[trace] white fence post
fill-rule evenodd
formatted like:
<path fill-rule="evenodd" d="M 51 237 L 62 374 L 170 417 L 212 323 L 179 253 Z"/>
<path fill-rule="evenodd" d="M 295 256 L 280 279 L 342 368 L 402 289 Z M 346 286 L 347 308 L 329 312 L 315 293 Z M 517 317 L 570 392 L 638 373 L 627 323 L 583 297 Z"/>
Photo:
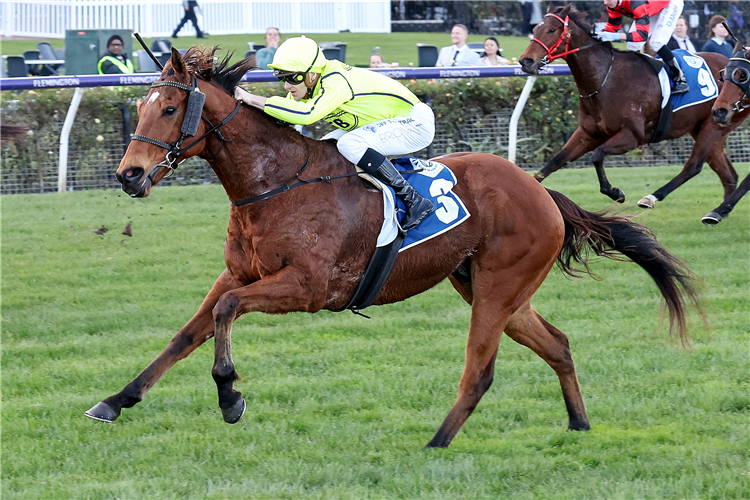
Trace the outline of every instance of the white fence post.
<path fill-rule="evenodd" d="M 508 160 L 512 163 L 516 164 L 517 138 L 517 130 L 519 121 L 524 107 L 536 80 L 537 76 L 529 76 L 526 81 L 524 87 L 512 114 L 509 126 Z"/>
<path fill-rule="evenodd" d="M 69 138 L 70 134 L 84 90 L 85 89 L 81 87 L 76 88 L 63 125 L 60 140 L 59 167 L 58 176 L 58 192 L 65 192 L 67 188 L 66 184 L 67 178 L 67 170 L 69 143 Z"/>

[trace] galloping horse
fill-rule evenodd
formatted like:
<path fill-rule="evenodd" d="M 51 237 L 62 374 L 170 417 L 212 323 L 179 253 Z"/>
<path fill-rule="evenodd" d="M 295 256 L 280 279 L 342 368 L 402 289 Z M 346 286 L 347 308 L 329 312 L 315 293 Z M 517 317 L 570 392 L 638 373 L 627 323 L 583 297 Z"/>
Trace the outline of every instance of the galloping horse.
<path fill-rule="evenodd" d="M 192 48 L 183 56 L 173 48 L 171 60 L 139 107 L 140 120 L 135 135 L 116 173 L 124 191 L 134 197 L 144 197 L 183 158 L 196 155 L 209 161 L 232 202 L 225 246 L 225 267 L 193 318 L 178 332 L 163 352 L 120 392 L 96 404 L 85 415 L 106 422 L 114 421 L 124 407 L 133 407 L 172 365 L 212 337 L 216 338 L 213 371 L 224 421 L 235 424 L 246 410 L 245 399 L 232 386 L 238 378 L 231 354 L 231 325 L 241 315 L 252 312 L 279 314 L 295 311 L 341 310 L 352 296 L 375 247 L 383 212 L 382 196 L 357 177 L 354 166 L 339 155 L 333 142 L 308 139 L 258 110 L 242 105 L 232 97 L 234 87 L 255 62 L 245 60 L 228 68 L 228 58 L 214 62 L 214 52 Z M 588 251 L 613 258 L 616 251 L 637 263 L 653 277 L 669 309 L 671 326 L 686 342 L 685 309 L 688 300 L 695 300 L 689 270 L 659 244 L 647 229 L 622 217 L 587 212 L 559 193 L 547 190 L 522 170 L 502 158 L 487 154 L 458 153 L 438 158 L 457 176 L 456 191 L 472 216 L 454 229 L 400 253 L 375 305 L 397 302 L 427 290 L 447 277 L 472 309 L 464 370 L 455 405 L 427 447 L 447 447 L 491 384 L 501 332 L 533 350 L 553 368 L 559 378 L 572 429 L 590 429 L 566 336 L 530 307 L 530 300 L 556 262 L 570 274 L 577 262 L 585 265 Z"/>
<path fill-rule="evenodd" d="M 641 55 L 614 49 L 610 42 L 602 42 L 592 37 L 592 27 L 585 18 L 585 13 L 578 12 L 570 5 L 563 7 L 551 7 L 541 22 L 533 30 L 534 37 L 519 61 L 526 73 L 535 73 L 551 60 L 563 57 L 567 61 L 578 88 L 580 100 L 579 125 L 561 151 L 550 160 L 534 177 L 540 181 L 570 162 L 593 150 L 592 160 L 600 183 L 600 191 L 614 200 L 624 202 L 625 196 L 621 190 L 611 185 L 606 176 L 603 164 L 605 156 L 622 154 L 647 144 L 654 134 L 659 119 L 662 99 L 658 79 L 651 71 Z M 706 160 L 722 181 L 725 199 L 734 191 L 738 175 L 724 152 L 724 145 L 727 135 L 741 123 L 750 111 L 735 114 L 725 127 L 720 127 L 711 117 L 712 100 L 675 111 L 667 139 L 677 138 L 689 133 L 696 141 L 688 160 L 679 174 L 668 183 L 638 202 L 643 208 L 653 208 L 654 202 L 664 200 L 669 193 L 700 172 L 703 164 Z M 728 63 L 725 56 L 713 53 L 701 53 L 717 80 L 720 70 Z"/>
<path fill-rule="evenodd" d="M 725 83 L 713 106 L 712 111 L 715 120 L 721 126 L 727 126 L 735 114 L 745 112 L 750 108 L 750 48 L 744 47 L 739 41 L 735 47 L 735 52 L 723 73 L 723 79 L 732 83 L 731 85 Z M 720 206 L 710 212 L 702 218 L 702 222 L 707 225 L 715 225 L 728 216 L 736 204 L 750 190 L 750 172 L 731 195 L 725 199 Z"/>

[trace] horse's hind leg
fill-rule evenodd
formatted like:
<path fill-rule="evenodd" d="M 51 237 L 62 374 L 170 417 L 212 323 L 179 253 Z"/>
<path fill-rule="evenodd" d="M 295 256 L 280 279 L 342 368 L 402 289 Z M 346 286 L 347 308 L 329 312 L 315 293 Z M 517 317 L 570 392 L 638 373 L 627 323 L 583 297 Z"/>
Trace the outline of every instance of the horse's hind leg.
<path fill-rule="evenodd" d="M 688 159 L 680 173 L 665 185 L 640 200 L 637 204 L 643 208 L 653 208 L 656 201 L 662 201 L 672 192 L 699 173 L 702 169 L 704 162 L 708 161 L 711 167 L 718 175 L 724 188 L 725 198 L 734 190 L 737 182 L 737 174 L 724 152 L 724 145 L 726 138 L 723 131 L 710 124 L 705 124 L 697 135 L 694 135 L 695 143 Z"/>
<path fill-rule="evenodd" d="M 554 369 L 559 379 L 569 417 L 569 430 L 589 430 L 590 428 L 580 388 L 566 335 L 548 322 L 527 304 L 512 315 L 505 329 L 505 333 L 515 341 L 530 348 Z"/>
<path fill-rule="evenodd" d="M 160 355 L 120 392 L 103 400 L 84 413 L 86 416 L 100 421 L 113 422 L 120 414 L 122 408 L 129 408 L 140 402 L 149 389 L 178 361 L 186 357 L 193 351 L 212 336 L 214 329 L 212 310 L 219 298 L 227 291 L 240 286 L 226 270 L 217 280 L 192 319 L 179 331 Z"/>

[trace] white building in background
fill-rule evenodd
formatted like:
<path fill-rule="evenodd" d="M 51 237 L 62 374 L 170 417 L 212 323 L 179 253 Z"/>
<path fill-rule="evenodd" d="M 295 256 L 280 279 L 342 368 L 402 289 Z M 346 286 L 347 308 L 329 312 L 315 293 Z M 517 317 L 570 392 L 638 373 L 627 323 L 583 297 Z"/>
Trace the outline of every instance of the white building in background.
<path fill-rule="evenodd" d="M 278 27 L 282 33 L 332 33 L 347 30 L 353 32 L 386 33 L 391 31 L 391 2 L 379 0 L 342 1 L 276 0 L 267 2 L 231 0 L 200 0 L 202 18 L 199 23 L 202 30 L 215 35 L 264 33 L 269 26 Z M 0 0 L 0 35 L 7 37 L 26 37 L 65 38 L 65 30 L 126 29 L 139 33 L 144 37 L 168 37 L 183 15 L 182 2 L 178 0 L 32 0 L 20 1 Z M 182 28 L 185 35 L 191 35 L 192 26 Z"/>

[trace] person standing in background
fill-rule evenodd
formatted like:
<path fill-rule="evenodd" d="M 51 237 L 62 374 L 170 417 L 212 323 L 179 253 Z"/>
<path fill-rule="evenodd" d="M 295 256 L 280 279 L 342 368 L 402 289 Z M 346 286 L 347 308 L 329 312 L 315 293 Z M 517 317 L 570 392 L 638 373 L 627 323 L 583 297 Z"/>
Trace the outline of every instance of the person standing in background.
<path fill-rule="evenodd" d="M 733 54 L 733 45 L 725 40 L 730 35 L 722 23 L 727 21 L 724 17 L 717 15 L 711 18 L 709 22 L 707 35 L 709 39 L 701 48 L 701 52 L 714 52 L 719 53 L 731 58 Z"/>
<path fill-rule="evenodd" d="M 198 25 L 195 9 L 199 7 L 197 0 L 184 0 L 182 2 L 185 12 L 184 16 L 178 25 L 174 30 L 170 38 L 178 38 L 177 34 L 188 21 L 191 21 L 197 34 L 196 37 L 200 39 L 204 37 L 204 33 L 200 29 Z"/>
<path fill-rule="evenodd" d="M 115 34 L 110 37 L 107 42 L 107 52 L 98 62 L 98 74 L 130 74 L 135 73 L 134 67 L 132 62 L 123 51 L 123 38 L 119 35 Z"/>
<path fill-rule="evenodd" d="M 468 37 L 468 28 L 462 24 L 457 24 L 452 27 L 451 36 L 452 46 L 448 46 L 441 48 L 435 66 L 440 67 L 471 66 L 479 65 L 479 55 L 465 44 Z"/>
<path fill-rule="evenodd" d="M 696 48 L 687 33 L 688 29 L 687 22 L 684 16 L 680 16 L 676 22 L 673 34 L 666 46 L 671 50 L 683 49 L 693 54 L 697 52 Z"/>
<path fill-rule="evenodd" d="M 504 58 L 499 53 L 503 50 L 499 47 L 499 43 L 495 37 L 487 37 L 484 42 L 484 52 L 480 58 L 480 65 L 485 66 L 496 66 L 509 63 L 508 59 Z"/>
<path fill-rule="evenodd" d="M 271 27 L 267 29 L 265 36 L 266 47 L 259 49 L 256 53 L 256 67 L 263 69 L 270 69 L 268 65 L 272 62 L 275 53 L 280 43 L 281 38 L 279 28 Z"/>

